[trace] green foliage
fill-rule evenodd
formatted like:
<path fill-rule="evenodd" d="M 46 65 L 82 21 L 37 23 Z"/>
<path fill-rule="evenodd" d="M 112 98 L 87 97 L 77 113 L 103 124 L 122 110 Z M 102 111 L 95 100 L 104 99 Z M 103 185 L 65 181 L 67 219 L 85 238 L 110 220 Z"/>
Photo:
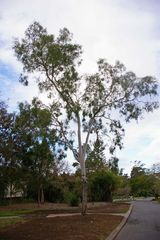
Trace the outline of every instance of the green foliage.
<path fill-rule="evenodd" d="M 124 130 L 119 119 L 123 117 L 127 122 L 133 119 L 137 119 L 142 116 L 145 111 L 152 111 L 158 107 L 158 102 L 154 98 L 157 94 L 157 90 L 158 84 L 156 79 L 150 76 L 139 78 L 132 72 L 128 72 L 123 64 L 118 61 L 113 65 L 109 64 L 105 59 L 98 60 L 98 72 L 92 75 L 79 76 L 76 68 L 81 62 L 81 46 L 72 42 L 72 34 L 65 28 L 60 31 L 57 38 L 53 35 L 48 33 L 46 29 L 41 26 L 38 22 L 35 22 L 28 27 L 25 33 L 25 37 L 20 41 L 16 39 L 13 47 L 18 59 L 23 65 L 24 74 L 33 73 L 44 73 L 37 79 L 40 90 L 45 90 L 54 101 L 50 107 L 52 116 L 60 133 L 60 137 L 73 152 L 76 159 L 81 156 L 80 152 L 84 151 L 84 156 L 86 153 L 86 149 L 90 135 L 100 131 L 111 139 L 110 148 L 112 154 L 115 150 L 115 145 L 122 149 L 122 138 L 124 135 Z M 87 133 L 84 144 L 81 142 L 82 132 L 79 132 L 77 138 L 79 146 L 78 150 L 73 145 L 74 141 L 73 136 L 76 133 L 69 127 L 73 124 L 72 119 L 77 126 Z M 62 108 L 66 114 L 66 118 L 63 122 L 60 117 L 62 114 Z M 27 77 L 21 79 L 23 83 L 28 83 Z M 115 110 L 117 114 L 115 115 Z"/>
<path fill-rule="evenodd" d="M 136 179 L 131 179 L 131 189 L 132 195 L 137 196 L 141 196 L 139 197 L 144 196 L 142 197 L 152 196 L 153 194 L 152 186 L 153 186 L 152 178 L 150 176 L 144 175 L 142 175 L 135 178 Z"/>
<path fill-rule="evenodd" d="M 24 210 L 14 210 L 10 211 L 12 210 L 0 211 L 0 217 L 6 217 L 13 216 L 17 216 L 33 213 L 35 211 L 40 210 L 38 209 L 33 209 L 35 210 L 31 209 L 24 209 L 26 210 L 22 209 Z"/>
<path fill-rule="evenodd" d="M 114 192 L 114 198 L 123 199 L 123 198 L 128 199 L 130 197 L 131 191 L 130 182 L 128 176 L 129 175 L 118 175 L 118 185 L 115 191 Z"/>
<path fill-rule="evenodd" d="M 8 182 L 7 174 L 6 172 L 6 168 L 4 166 L 0 166 L 0 204 L 2 204 L 4 200 L 4 198 L 7 192 Z"/>
<path fill-rule="evenodd" d="M 118 178 L 116 175 L 109 171 L 102 170 L 102 171 L 95 172 L 90 178 L 89 181 L 90 193 L 91 197 L 91 201 L 112 201 L 112 194 L 116 187 L 118 183 Z"/>
<path fill-rule="evenodd" d="M 140 176 L 144 174 L 145 174 L 146 169 L 144 168 L 144 164 L 139 161 L 135 161 L 134 164 L 134 165 L 131 171 L 131 178 L 136 178 L 134 177 Z"/>
<path fill-rule="evenodd" d="M 155 199 L 158 199 L 160 195 L 160 162 L 158 162 L 154 164 L 151 167 L 151 169 L 149 169 L 149 173 L 152 179 L 153 185 L 152 183 L 152 188 L 153 194 L 155 197 Z"/>
<path fill-rule="evenodd" d="M 66 192 L 65 195 L 65 202 L 66 202 L 71 206 L 79 206 L 80 200 L 78 196 L 74 193 L 70 192 Z"/>
<path fill-rule="evenodd" d="M 108 166 L 110 170 L 114 173 L 118 175 L 120 173 L 119 169 L 118 164 L 119 159 L 116 157 L 111 157 L 108 162 Z"/>
<path fill-rule="evenodd" d="M 155 199 L 158 199 L 160 195 L 160 178 L 155 176 L 153 176 L 153 177 L 152 181 L 153 179 L 152 184 L 153 182 L 152 188 L 153 194 L 155 197 Z"/>
<path fill-rule="evenodd" d="M 41 102 L 36 99 L 33 99 L 32 104 L 24 103 L 19 103 L 19 113 L 16 119 L 16 128 L 22 143 L 21 150 L 19 153 L 19 157 L 21 161 L 21 165 L 25 178 L 24 178 L 26 190 L 25 188 L 24 190 L 28 197 L 32 197 L 34 199 L 38 197 L 38 201 L 43 201 L 44 187 L 47 179 L 51 173 L 54 173 L 56 163 L 55 158 L 56 155 L 55 150 L 55 146 L 57 139 L 55 131 L 51 126 L 51 114 L 46 108 L 42 107 Z"/>
<path fill-rule="evenodd" d="M 16 117 L 15 113 L 8 113 L 6 104 L 5 103 L 0 101 L 0 182 L 1 186 L 0 191 L 0 201 L 2 202 L 4 198 L 7 193 L 7 189 L 8 191 L 9 187 L 12 195 L 16 189 L 17 191 L 21 186 L 21 184 L 18 179 L 20 177 L 21 173 L 21 169 L 19 165 L 18 156 L 20 149 L 21 143 L 15 127 L 15 121 Z"/>
<path fill-rule="evenodd" d="M 92 173 L 93 172 L 98 171 L 102 169 L 106 168 L 107 165 L 105 156 L 104 152 L 105 148 L 103 140 L 97 135 L 97 138 L 93 146 L 93 150 L 90 150 L 89 148 L 86 161 L 86 167 L 88 174 Z"/>
<path fill-rule="evenodd" d="M 143 164 L 139 161 L 140 162 L 135 161 L 135 165 L 133 167 L 131 171 L 131 177 L 130 181 L 131 191 L 132 195 L 137 196 L 141 196 L 145 197 L 150 196 L 153 194 L 152 186 L 153 188 L 153 179 L 151 175 L 147 173 L 147 169 L 144 168 L 144 164 Z"/>
<path fill-rule="evenodd" d="M 0 192 L 0 201 L 2 202 L 9 189 L 12 196 L 19 190 L 23 193 L 25 197 L 30 198 L 37 199 L 37 196 L 43 200 L 43 194 L 45 185 L 49 178 L 50 174 L 58 174 L 58 170 L 57 166 L 59 162 L 65 155 L 62 144 L 59 152 L 59 146 L 55 147 L 58 141 L 55 130 L 51 127 L 52 121 L 50 112 L 42 104 L 38 99 L 33 99 L 32 103 L 28 104 L 27 102 L 19 104 L 19 111 L 15 114 L 8 113 L 6 105 L 2 102 L 0 102 L 0 144 L 0 181 L 1 185 Z"/>

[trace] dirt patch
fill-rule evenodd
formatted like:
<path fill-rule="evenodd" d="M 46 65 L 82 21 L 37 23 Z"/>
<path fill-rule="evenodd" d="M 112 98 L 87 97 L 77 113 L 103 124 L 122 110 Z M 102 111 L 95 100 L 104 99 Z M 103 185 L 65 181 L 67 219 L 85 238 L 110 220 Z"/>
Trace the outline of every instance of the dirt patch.
<path fill-rule="evenodd" d="M 0 229 L 0 240 L 66 240 L 102 240 L 106 238 L 112 231 L 121 221 L 123 217 L 121 216 L 117 216 L 109 215 L 109 213 L 122 213 L 126 212 L 129 208 L 129 204 L 125 203 L 88 203 L 88 215 L 84 216 L 79 215 L 75 213 L 80 213 L 80 207 L 69 207 L 65 204 L 50 204 L 46 204 L 42 206 L 37 209 L 38 204 L 18 204 L 7 206 L 0 207 L 0 210 L 7 211 L 7 210 L 12 211 L 24 209 L 30 209 L 37 210 L 32 214 L 28 214 L 24 216 L 25 221 L 21 223 L 4 228 Z M 64 216 L 57 216 L 53 218 L 46 218 L 50 214 L 61 214 Z M 70 215 L 72 212 L 75 215 Z M 69 214 L 67 217 L 65 214 Z"/>
<path fill-rule="evenodd" d="M 25 223 L 20 224 L 6 229 L 0 230 L 0 239 L 3 240 L 61 240 L 65 240 L 63 239 L 72 240 L 96 240 L 105 239 L 111 232 L 120 222 L 123 218 L 120 216 L 116 216 L 93 214 L 88 215 L 84 216 L 79 215 L 73 216 L 50 218 L 35 218 Z"/>
<path fill-rule="evenodd" d="M 130 204 L 126 203 L 109 203 L 105 205 L 96 206 L 92 207 L 92 206 L 88 208 L 88 212 L 91 213 L 124 213 L 128 211 Z"/>

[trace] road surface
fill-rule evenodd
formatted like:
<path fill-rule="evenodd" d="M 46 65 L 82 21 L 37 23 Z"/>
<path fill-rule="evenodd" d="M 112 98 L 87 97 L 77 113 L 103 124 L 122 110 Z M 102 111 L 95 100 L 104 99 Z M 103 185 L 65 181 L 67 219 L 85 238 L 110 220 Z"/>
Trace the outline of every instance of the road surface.
<path fill-rule="evenodd" d="M 141 200 L 137 201 L 133 201 L 133 209 L 131 214 L 126 224 L 120 232 L 115 239 L 116 240 L 160 240 L 160 204 L 157 203 L 153 201 L 147 200 Z"/>

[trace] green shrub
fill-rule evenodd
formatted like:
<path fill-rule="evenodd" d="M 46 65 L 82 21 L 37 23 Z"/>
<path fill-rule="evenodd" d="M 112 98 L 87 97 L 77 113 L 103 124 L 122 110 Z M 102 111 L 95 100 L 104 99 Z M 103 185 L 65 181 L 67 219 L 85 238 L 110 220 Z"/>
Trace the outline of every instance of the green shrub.
<path fill-rule="evenodd" d="M 79 198 L 76 194 L 71 192 L 67 192 L 65 195 L 65 202 L 66 202 L 71 206 L 79 206 L 79 201 L 80 203 Z"/>
<path fill-rule="evenodd" d="M 89 180 L 90 195 L 91 201 L 107 201 L 112 202 L 112 193 L 115 189 L 118 182 L 118 180 L 117 176 L 113 173 L 109 171 L 101 170 L 102 171 L 98 171 L 91 176 Z"/>

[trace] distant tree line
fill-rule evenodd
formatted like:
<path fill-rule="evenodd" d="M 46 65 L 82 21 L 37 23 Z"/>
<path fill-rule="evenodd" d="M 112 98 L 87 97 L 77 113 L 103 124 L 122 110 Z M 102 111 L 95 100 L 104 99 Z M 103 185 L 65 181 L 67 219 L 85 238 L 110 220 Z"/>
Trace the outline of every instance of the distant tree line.
<path fill-rule="evenodd" d="M 0 203 L 5 203 L 8 191 L 10 198 L 10 204 L 13 200 L 13 196 L 20 191 L 22 200 L 35 201 L 42 205 L 44 201 L 51 202 L 66 202 L 74 206 L 78 205 L 82 201 L 81 196 L 81 174 L 79 162 L 74 162 L 75 171 L 71 171 L 66 162 L 66 148 L 65 143 L 61 142 L 58 134 L 52 125 L 52 121 L 50 113 L 39 100 L 35 98 L 30 105 L 28 102 L 19 104 L 17 113 L 8 113 L 7 106 L 4 102 L 0 101 L 0 187 Z M 115 198 L 144 197 L 153 196 L 157 199 L 160 195 L 160 163 L 154 164 L 150 169 L 146 169 L 141 162 L 135 161 L 134 165 L 131 172 L 131 176 L 129 177 L 123 173 L 123 169 L 119 169 L 118 164 L 118 159 L 114 156 L 107 160 L 105 156 L 105 145 L 101 136 L 97 132 L 95 141 L 92 150 L 88 144 L 87 150 L 86 169 L 88 181 L 88 201 L 111 201 Z"/>

